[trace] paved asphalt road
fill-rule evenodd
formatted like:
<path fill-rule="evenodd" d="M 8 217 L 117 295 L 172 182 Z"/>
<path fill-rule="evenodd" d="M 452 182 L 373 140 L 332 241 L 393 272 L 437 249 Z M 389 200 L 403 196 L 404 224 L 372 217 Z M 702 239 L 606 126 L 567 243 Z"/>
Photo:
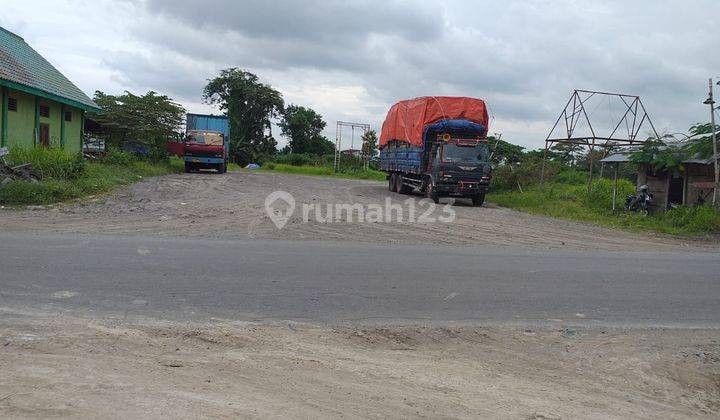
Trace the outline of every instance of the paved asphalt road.
<path fill-rule="evenodd" d="M 0 307 L 18 310 L 45 311 L 68 310 L 103 316 L 147 316 L 178 320 L 216 317 L 247 320 L 281 319 L 328 322 L 418 321 L 422 322 L 477 321 L 492 323 L 523 322 L 534 323 L 557 319 L 576 324 L 720 326 L 720 254 L 662 253 L 584 253 L 419 246 L 399 246 L 344 243 L 265 241 L 223 241 L 196 239 L 0 233 Z"/>

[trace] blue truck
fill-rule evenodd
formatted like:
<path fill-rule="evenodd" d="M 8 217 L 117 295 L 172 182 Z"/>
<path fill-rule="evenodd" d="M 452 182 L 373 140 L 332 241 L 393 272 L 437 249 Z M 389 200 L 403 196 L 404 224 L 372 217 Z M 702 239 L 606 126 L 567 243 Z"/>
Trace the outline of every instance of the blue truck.
<path fill-rule="evenodd" d="M 186 135 L 183 148 L 183 155 L 185 163 L 185 172 L 196 172 L 202 169 L 214 169 L 221 174 L 226 172 L 229 159 L 229 123 L 227 117 L 201 114 L 186 114 Z"/>
<path fill-rule="evenodd" d="M 423 97 L 399 102 L 390 109 L 382 128 L 380 140 L 380 169 L 387 172 L 388 190 L 402 194 L 418 192 L 438 203 L 441 197 L 469 198 L 475 206 L 482 206 L 489 187 L 491 176 L 487 136 L 488 116 L 484 102 L 480 99 L 457 97 Z"/>

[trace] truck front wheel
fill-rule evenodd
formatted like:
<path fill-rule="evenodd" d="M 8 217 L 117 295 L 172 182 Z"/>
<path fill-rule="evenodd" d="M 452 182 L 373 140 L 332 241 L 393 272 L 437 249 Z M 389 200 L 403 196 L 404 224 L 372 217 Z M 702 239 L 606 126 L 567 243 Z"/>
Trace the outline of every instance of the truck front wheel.
<path fill-rule="evenodd" d="M 472 196 L 472 202 L 474 206 L 482 206 L 484 202 L 485 198 L 485 193 L 482 193 Z"/>
<path fill-rule="evenodd" d="M 184 164 L 184 171 L 185 173 L 189 173 L 193 170 L 192 169 L 191 163 L 186 161 Z"/>
<path fill-rule="evenodd" d="M 227 172 L 227 163 L 222 163 L 219 167 L 218 169 L 218 173 L 223 174 Z"/>
<path fill-rule="evenodd" d="M 426 186 L 425 191 L 426 193 L 426 197 L 430 199 L 435 203 L 439 203 L 439 196 L 434 184 L 433 180 L 429 177 L 426 182 Z"/>

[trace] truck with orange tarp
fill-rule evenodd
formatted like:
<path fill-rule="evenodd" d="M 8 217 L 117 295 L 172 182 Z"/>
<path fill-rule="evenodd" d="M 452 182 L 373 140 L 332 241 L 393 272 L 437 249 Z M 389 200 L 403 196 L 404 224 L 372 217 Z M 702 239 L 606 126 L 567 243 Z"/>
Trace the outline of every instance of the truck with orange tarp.
<path fill-rule="evenodd" d="M 406 194 L 413 192 L 422 193 L 437 203 L 441 197 L 470 198 L 475 206 L 482 206 L 491 178 L 487 135 L 489 120 L 486 105 L 481 99 L 462 97 L 422 97 L 398 102 L 391 107 L 383 124 L 379 143 L 380 151 L 380 169 L 386 172 L 390 191 Z"/>

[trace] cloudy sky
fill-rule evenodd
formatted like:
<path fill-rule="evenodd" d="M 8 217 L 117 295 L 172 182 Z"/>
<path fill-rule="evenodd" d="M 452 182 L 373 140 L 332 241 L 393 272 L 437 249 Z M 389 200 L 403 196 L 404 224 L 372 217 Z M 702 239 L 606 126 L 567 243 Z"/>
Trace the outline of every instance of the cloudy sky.
<path fill-rule="evenodd" d="M 282 92 L 286 102 L 309 106 L 320 112 L 328 123 L 327 136 L 334 139 L 335 120 L 366 122 L 378 129 L 389 106 L 400 99 L 429 95 L 455 95 L 479 97 L 487 100 L 493 115 L 490 132 L 502 132 L 506 139 L 533 148 L 540 147 L 574 88 L 639 94 L 659 131 L 677 132 L 709 117 L 707 107 L 700 104 L 707 96 L 707 77 L 720 77 L 720 1 L 715 0 L 489 1 L 458 0 L 444 1 L 366 1 L 202 0 L 89 0 L 61 1 L 3 0 L 0 25 L 20 35 L 90 96 L 93 91 L 142 93 L 150 89 L 168 95 L 193 112 L 210 112 L 214 109 L 202 103 L 201 94 L 205 82 L 224 68 L 239 67 L 253 72 Z M 621 104 L 608 101 L 587 104 L 592 117 L 601 126 L 622 115 Z"/>

